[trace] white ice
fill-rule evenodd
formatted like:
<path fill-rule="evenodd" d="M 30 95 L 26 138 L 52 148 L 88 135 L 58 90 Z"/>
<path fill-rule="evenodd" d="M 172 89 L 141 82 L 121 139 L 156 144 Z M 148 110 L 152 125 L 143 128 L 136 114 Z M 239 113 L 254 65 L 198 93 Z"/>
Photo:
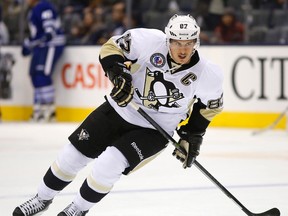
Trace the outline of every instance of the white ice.
<path fill-rule="evenodd" d="M 288 133 L 282 130 L 269 131 L 252 137 L 252 130 L 244 129 L 234 129 L 208 128 L 198 161 L 244 205 L 251 211 L 256 213 L 265 211 L 274 207 L 279 208 L 283 216 L 288 216 Z M 138 171 L 128 176 L 123 176 L 113 188 L 112 192 L 90 210 L 87 216 L 188 216 L 242 216 L 246 215 L 242 210 L 205 176 L 195 167 L 184 170 L 179 162 L 171 156 L 174 147 L 170 145 L 159 157 Z M 78 125 L 73 123 L 34 124 L 28 123 L 0 123 L 0 216 L 11 216 L 14 208 L 34 195 L 43 175 L 54 160 L 61 147 L 68 142 L 67 137 Z M 52 205 L 42 216 L 55 216 L 71 202 L 83 181 L 90 171 L 90 165 L 80 172 L 76 179 L 55 198 Z"/>

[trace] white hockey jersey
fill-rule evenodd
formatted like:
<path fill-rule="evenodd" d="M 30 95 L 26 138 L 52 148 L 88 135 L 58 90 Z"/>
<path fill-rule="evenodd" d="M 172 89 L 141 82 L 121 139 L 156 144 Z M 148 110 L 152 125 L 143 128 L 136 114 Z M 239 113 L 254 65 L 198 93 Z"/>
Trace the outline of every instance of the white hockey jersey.
<path fill-rule="evenodd" d="M 166 36 L 161 30 L 140 28 L 130 30 L 119 36 L 115 36 L 103 46 L 100 53 L 100 57 L 111 55 L 120 54 L 126 59 L 132 62 L 131 73 L 133 78 L 132 83 L 134 87 L 134 96 L 133 100 L 146 112 L 165 130 L 171 135 L 180 122 L 186 119 L 191 107 L 196 99 L 200 99 L 202 103 L 206 105 L 206 111 L 222 108 L 223 104 L 222 99 L 223 93 L 222 89 L 223 79 L 223 74 L 220 68 L 207 60 L 196 51 L 189 64 L 180 66 L 172 62 L 168 53 L 168 47 L 166 43 Z M 153 126 L 128 104 L 128 106 L 123 108 L 118 106 L 110 96 L 108 96 L 108 101 L 114 108 L 127 122 L 144 127 L 153 128 Z"/>

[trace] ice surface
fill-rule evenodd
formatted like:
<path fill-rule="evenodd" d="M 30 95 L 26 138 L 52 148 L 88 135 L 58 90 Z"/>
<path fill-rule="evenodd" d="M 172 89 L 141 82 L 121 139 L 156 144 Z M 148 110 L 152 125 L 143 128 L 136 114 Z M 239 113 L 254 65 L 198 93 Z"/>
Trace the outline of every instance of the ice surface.
<path fill-rule="evenodd" d="M 198 161 L 244 205 L 252 212 L 263 212 L 271 208 L 276 207 L 280 209 L 283 216 L 288 216 L 288 133 L 283 131 L 270 131 L 252 137 L 252 130 L 209 128 L 206 134 Z M 174 146 L 169 146 L 159 157 L 138 171 L 128 176 L 124 176 L 116 184 L 111 193 L 91 209 L 87 216 L 177 216 L 245 216 L 244 212 L 211 182 L 195 167 L 184 170 L 179 162 L 171 156 Z M 0 123 L 0 168 L 1 172 L 0 185 L 0 215 L 7 216 L 11 215 L 14 208 L 34 195 L 42 177 L 50 165 L 55 159 L 60 148 L 68 142 L 67 136 L 76 128 L 78 124 L 70 123 L 36 124 L 30 123 Z M 80 172 L 77 178 L 55 198 L 49 209 L 42 216 L 55 216 L 73 200 L 75 194 L 85 178 L 90 173 L 91 164 Z"/>

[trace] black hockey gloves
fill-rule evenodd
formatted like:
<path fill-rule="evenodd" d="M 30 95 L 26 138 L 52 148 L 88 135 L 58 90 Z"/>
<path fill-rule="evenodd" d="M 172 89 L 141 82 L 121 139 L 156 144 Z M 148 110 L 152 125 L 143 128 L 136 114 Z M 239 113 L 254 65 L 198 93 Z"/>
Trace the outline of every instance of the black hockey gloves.
<path fill-rule="evenodd" d="M 185 131 L 182 126 L 177 132 L 180 137 L 179 143 L 182 148 L 186 150 L 187 155 L 182 154 L 176 147 L 174 151 L 173 152 L 173 156 L 174 156 L 183 163 L 183 168 L 191 167 L 193 163 L 196 159 L 200 152 L 200 147 L 202 143 L 204 133 L 198 133 Z"/>
<path fill-rule="evenodd" d="M 129 67 L 123 63 L 121 63 L 117 62 L 117 63 L 107 70 L 106 69 L 106 74 L 107 74 L 110 80 L 114 85 L 114 87 L 111 92 L 110 95 L 115 102 L 121 107 L 126 107 L 127 105 L 133 98 L 134 91 L 132 83 L 132 77 L 130 73 Z"/>

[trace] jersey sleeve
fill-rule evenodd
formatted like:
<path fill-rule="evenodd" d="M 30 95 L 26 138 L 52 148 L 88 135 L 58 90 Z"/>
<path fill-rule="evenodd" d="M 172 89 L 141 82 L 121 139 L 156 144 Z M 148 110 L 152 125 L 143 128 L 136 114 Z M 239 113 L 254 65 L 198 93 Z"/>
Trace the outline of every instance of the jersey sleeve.
<path fill-rule="evenodd" d="M 218 65 L 211 64 L 204 70 L 200 79 L 196 93 L 197 102 L 193 106 L 193 108 L 187 124 L 185 126 L 189 131 L 194 132 L 198 132 L 205 133 L 206 129 L 209 125 L 213 118 L 223 110 L 223 91 L 222 87 L 223 83 L 223 75 L 222 71 Z"/>
<path fill-rule="evenodd" d="M 224 79 L 222 70 L 219 66 L 214 64 L 208 63 L 201 76 L 199 82 L 198 87 L 195 93 L 196 97 L 202 101 L 202 103 L 206 105 L 208 109 L 214 109 L 221 108 L 223 105 L 223 81 Z"/>
<path fill-rule="evenodd" d="M 165 43 L 164 34 L 159 30 L 153 29 L 149 29 L 137 28 L 126 31 L 124 34 L 118 36 L 114 36 L 107 42 L 101 47 L 100 54 L 100 61 L 102 65 L 104 70 L 109 62 L 122 61 L 127 61 L 136 62 L 139 58 L 147 55 L 147 50 L 151 51 L 152 50 L 157 50 L 161 43 Z M 141 61 L 148 61 L 142 58 Z"/>
<path fill-rule="evenodd" d="M 101 48 L 99 58 L 101 63 L 104 70 L 107 68 L 111 67 L 111 65 L 115 62 L 122 62 L 122 63 L 127 60 L 137 59 L 138 58 L 137 49 L 134 48 L 134 43 L 138 43 L 135 37 L 135 32 L 132 30 L 128 30 L 130 31 L 127 31 L 123 34 L 119 36 L 114 36 L 107 41 Z"/>
<path fill-rule="evenodd" d="M 125 59 L 123 52 L 115 43 L 112 39 L 110 39 L 104 44 L 103 44 L 100 50 L 99 59 L 100 62 L 104 71 L 106 71 L 113 66 L 114 63 L 117 62 L 124 63 L 124 59 Z"/>

